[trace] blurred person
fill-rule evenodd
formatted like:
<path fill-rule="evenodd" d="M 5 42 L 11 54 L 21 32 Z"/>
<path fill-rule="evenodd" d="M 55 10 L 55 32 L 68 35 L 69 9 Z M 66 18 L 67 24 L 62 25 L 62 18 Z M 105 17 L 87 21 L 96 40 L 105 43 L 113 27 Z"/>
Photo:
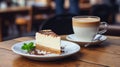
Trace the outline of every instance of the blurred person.
<path fill-rule="evenodd" d="M 80 12 L 79 8 L 78 4 L 79 6 L 79 0 L 69 0 L 70 5 L 69 8 L 69 13 L 73 14 L 77 14 L 75 15 L 79 14 L 79 10 Z M 57 15 L 62 14 L 65 12 L 64 9 L 64 1 L 66 0 L 55 0 L 56 6 L 56 7 L 55 11 Z"/>
<path fill-rule="evenodd" d="M 18 3 L 15 3 L 11 0 L 5 0 L 6 3 L 8 7 L 14 6 L 12 5 L 18 6 Z"/>
<path fill-rule="evenodd" d="M 120 0 L 91 0 L 91 4 L 93 5 L 92 9 L 92 13 L 93 15 L 97 15 L 101 17 L 103 22 L 104 21 L 111 23 L 115 23 L 116 19 L 116 13 L 118 13 L 120 9 L 119 5 L 120 7 Z M 110 16 L 111 18 L 110 19 L 109 18 Z M 108 18 L 109 20 L 111 21 L 108 21 Z"/>
<path fill-rule="evenodd" d="M 2 17 L 4 16 L 2 15 L 0 15 L 0 20 L 2 31 L 3 36 L 6 36 L 7 35 L 7 31 L 8 27 L 5 22 L 4 22 Z M 0 9 L 8 8 L 7 7 L 7 5 L 4 0 L 0 0 Z M 2 19 L 2 20 L 1 21 L 1 19 Z M 6 28 L 6 29 L 5 30 L 5 28 Z"/>
<path fill-rule="evenodd" d="M 14 6 L 18 6 L 18 3 L 16 3 L 11 0 L 0 0 L 0 5 L 3 4 L 7 7 L 5 8 L 10 7 L 14 5 Z"/>
<path fill-rule="evenodd" d="M 11 6 L 12 6 L 13 2 L 10 0 L 6 0 L 6 3 L 8 7 Z"/>
<path fill-rule="evenodd" d="M 13 26 L 15 17 L 13 13 L 6 13 L 8 12 L 4 13 L 0 15 L 0 19 L 2 19 L 1 23 L 2 21 L 2 28 L 3 36 L 7 36 L 9 32 L 7 31 Z M 2 3 L 1 9 L 7 9 L 8 7 L 12 7 L 14 3 L 13 4 L 12 0 L 1 0 L 0 3 Z"/>
<path fill-rule="evenodd" d="M 95 16 L 99 16 L 101 19 L 101 21 L 106 21 L 104 22 L 113 23 L 110 21 L 109 20 L 110 15 L 112 15 L 112 12 L 113 8 L 111 7 L 112 5 L 110 0 L 90 0 L 92 1 L 91 4 L 92 2 L 91 14 Z"/>

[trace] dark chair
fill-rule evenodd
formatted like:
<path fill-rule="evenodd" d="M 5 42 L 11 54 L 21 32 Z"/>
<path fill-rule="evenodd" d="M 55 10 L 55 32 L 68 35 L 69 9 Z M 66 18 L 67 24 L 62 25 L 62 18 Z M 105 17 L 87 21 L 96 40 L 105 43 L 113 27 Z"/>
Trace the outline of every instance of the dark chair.
<path fill-rule="evenodd" d="M 16 19 L 16 23 L 18 26 L 19 31 L 20 30 L 19 34 L 20 33 L 25 30 L 28 32 L 32 32 L 31 31 L 33 28 L 36 32 L 37 30 L 38 32 L 39 26 L 43 20 L 44 20 L 48 17 L 47 14 L 48 12 L 47 11 L 51 8 L 47 7 L 42 7 L 33 5 L 31 9 L 30 8 L 29 13 L 30 14 L 26 15 L 21 16 L 23 15 L 18 15 L 18 17 Z M 45 15 L 46 15 L 46 16 L 45 17 Z"/>
<path fill-rule="evenodd" d="M 108 31 L 104 34 L 106 35 L 119 36 L 120 36 L 120 25 L 118 24 L 116 24 L 115 17 L 115 15 L 118 10 L 118 6 L 115 4 L 111 4 L 111 6 L 110 6 L 103 4 L 101 5 L 96 5 L 92 6 L 91 13 L 91 15 L 98 16 L 101 18 L 101 21 L 105 21 L 108 22 L 109 26 L 108 27 Z M 113 1 L 115 0 L 112 0 L 112 3 L 115 3 Z M 102 27 L 101 28 L 102 30 Z"/>
<path fill-rule="evenodd" d="M 34 30 L 38 31 L 39 29 L 39 25 L 41 25 L 41 23 L 49 17 L 50 12 L 51 8 L 48 6 L 44 7 L 41 7 L 34 5 L 32 7 L 31 15 L 31 19 L 33 27 Z"/>
<path fill-rule="evenodd" d="M 109 8 L 111 7 L 105 4 L 100 4 L 102 5 L 93 5 L 91 9 L 91 15 L 98 16 L 101 18 L 101 21 L 105 21 L 109 23 L 110 23 L 108 20 L 110 15 L 111 9 Z"/>
<path fill-rule="evenodd" d="M 40 30 L 50 29 L 56 33 L 56 34 L 60 35 L 73 34 L 72 21 L 72 17 L 76 15 L 70 14 L 63 14 L 61 15 L 57 15 L 50 18 L 44 22 L 43 23 L 40 27 Z"/>

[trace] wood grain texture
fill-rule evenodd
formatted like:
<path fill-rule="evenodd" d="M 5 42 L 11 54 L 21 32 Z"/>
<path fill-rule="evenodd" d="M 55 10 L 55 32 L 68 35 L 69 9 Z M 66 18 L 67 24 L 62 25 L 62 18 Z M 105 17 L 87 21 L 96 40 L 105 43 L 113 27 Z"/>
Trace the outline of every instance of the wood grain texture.
<path fill-rule="evenodd" d="M 19 38 L 14 39 L 12 40 L 21 41 L 26 41 L 35 39 L 35 37 L 21 37 Z"/>
<path fill-rule="evenodd" d="M 81 50 L 81 54 L 79 54 L 83 56 L 78 59 L 83 60 L 85 61 L 94 63 L 99 64 L 105 65 L 113 67 L 119 67 L 120 65 L 120 55 L 114 54 L 109 53 L 95 50 L 91 50 L 86 48 L 84 48 Z"/>
<path fill-rule="evenodd" d="M 108 38 L 105 42 L 98 46 L 91 46 L 86 48 L 82 47 L 81 51 L 77 54 L 73 56 L 69 57 L 68 58 L 53 62 L 40 62 L 27 59 L 16 54 L 11 51 L 11 49 L 10 49 L 13 44 L 23 41 L 32 40 L 35 38 L 33 37 L 25 37 L 17 38 L 12 40 L 6 41 L 0 43 L 0 60 L 3 60 L 1 61 L 0 62 L 0 67 L 2 66 L 3 67 L 22 67 L 20 66 L 25 67 L 110 67 L 108 66 L 113 67 L 119 67 L 120 65 L 120 37 L 110 36 L 108 36 Z M 62 36 L 61 35 L 62 39 L 66 40 L 65 37 L 66 36 Z M 5 61 L 7 61 L 8 64 L 6 65 L 5 66 Z M 9 58 L 9 61 L 6 60 L 8 60 Z"/>
<path fill-rule="evenodd" d="M 17 43 L 21 41 L 8 40 L 9 41 L 0 42 L 0 48 L 2 48 L 6 49 L 11 50 L 12 44 L 13 46 L 16 42 Z"/>
<path fill-rule="evenodd" d="M 90 63 L 82 61 L 73 60 L 70 58 L 65 59 L 57 61 L 47 62 L 42 62 L 38 61 L 30 60 L 26 58 L 16 54 L 9 50 L 4 49 L 0 49 L 0 67 L 105 67 L 107 66 L 96 64 Z"/>

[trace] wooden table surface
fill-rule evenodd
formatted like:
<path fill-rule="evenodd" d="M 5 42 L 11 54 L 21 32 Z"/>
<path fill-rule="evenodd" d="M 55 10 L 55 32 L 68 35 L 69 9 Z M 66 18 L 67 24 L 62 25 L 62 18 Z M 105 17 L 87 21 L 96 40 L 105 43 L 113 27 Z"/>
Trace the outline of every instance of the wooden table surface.
<path fill-rule="evenodd" d="M 16 54 L 11 51 L 11 46 L 16 43 L 23 41 L 35 39 L 32 37 L 22 37 L 11 40 L 6 41 L 2 42 L 0 42 L 0 67 L 120 67 L 120 37 L 110 36 L 106 36 L 109 38 L 106 41 L 99 46 L 94 46 L 88 47 L 86 48 L 82 47 L 79 53 L 74 55 L 74 56 L 69 57 L 58 61 L 47 62 L 43 62 L 30 60 L 26 58 Z M 65 36 L 62 36 L 62 39 L 65 39 Z"/>

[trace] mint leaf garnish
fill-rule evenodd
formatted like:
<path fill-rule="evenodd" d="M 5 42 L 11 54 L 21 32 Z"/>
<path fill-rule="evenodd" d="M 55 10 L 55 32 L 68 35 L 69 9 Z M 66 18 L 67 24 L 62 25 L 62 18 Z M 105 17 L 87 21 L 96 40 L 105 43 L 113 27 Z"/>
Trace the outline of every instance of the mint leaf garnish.
<path fill-rule="evenodd" d="M 22 50 L 26 50 L 29 54 L 31 50 L 32 51 L 35 47 L 33 42 L 29 42 L 31 43 L 26 44 L 28 43 L 24 43 L 22 47 L 21 48 Z"/>

